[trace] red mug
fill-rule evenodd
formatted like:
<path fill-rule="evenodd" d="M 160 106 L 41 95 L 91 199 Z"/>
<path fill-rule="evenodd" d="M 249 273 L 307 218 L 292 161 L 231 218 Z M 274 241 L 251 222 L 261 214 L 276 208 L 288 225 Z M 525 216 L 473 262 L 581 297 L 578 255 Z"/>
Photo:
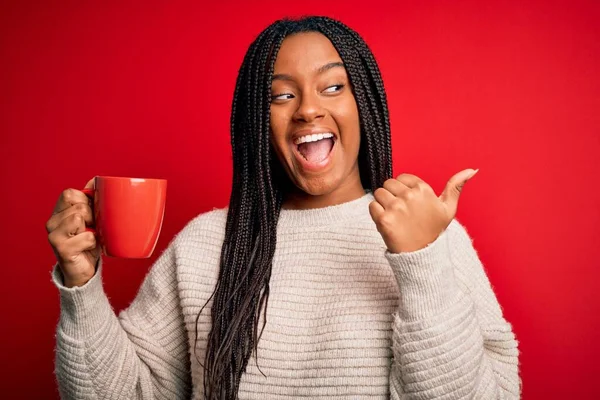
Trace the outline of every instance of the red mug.
<path fill-rule="evenodd" d="M 87 229 L 96 233 L 97 242 L 105 255 L 113 257 L 128 258 L 147 258 L 151 256 L 158 240 L 162 226 L 166 201 L 167 180 L 161 179 L 153 179 L 105 176 L 95 176 L 94 181 L 94 189 L 82 189 L 84 193 L 93 200 L 93 211 L 95 223 L 95 229 Z"/>

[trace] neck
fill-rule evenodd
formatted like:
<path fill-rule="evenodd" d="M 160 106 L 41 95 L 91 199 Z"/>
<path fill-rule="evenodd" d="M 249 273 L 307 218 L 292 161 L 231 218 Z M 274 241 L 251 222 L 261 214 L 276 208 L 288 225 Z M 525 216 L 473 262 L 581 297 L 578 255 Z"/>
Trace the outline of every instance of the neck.
<path fill-rule="evenodd" d="M 277 230 L 281 231 L 290 229 L 296 233 L 300 232 L 299 229 L 309 229 L 310 227 L 339 225 L 340 224 L 345 224 L 350 221 L 356 221 L 364 219 L 371 220 L 369 209 L 369 204 L 374 198 L 371 193 L 366 193 L 361 197 L 347 202 L 325 207 L 310 209 L 282 209 L 279 216 Z"/>
<path fill-rule="evenodd" d="M 305 192 L 295 187 L 287 195 L 282 205 L 282 209 L 295 210 L 302 210 L 322 208 L 346 203 L 360 198 L 365 195 L 365 191 L 360 180 L 360 175 L 358 173 L 349 175 L 338 188 L 328 193 L 314 195 Z"/>

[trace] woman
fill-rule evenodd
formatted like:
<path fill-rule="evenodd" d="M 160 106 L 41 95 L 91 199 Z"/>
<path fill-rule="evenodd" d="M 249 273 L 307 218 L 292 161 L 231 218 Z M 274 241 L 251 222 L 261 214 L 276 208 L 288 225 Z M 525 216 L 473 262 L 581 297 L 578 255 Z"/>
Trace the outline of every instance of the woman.
<path fill-rule="evenodd" d="M 277 21 L 263 31 L 249 48 L 239 73 L 232 108 L 231 126 L 234 175 L 229 208 L 199 215 L 177 235 L 149 272 L 133 304 L 116 317 L 101 286 L 102 265 L 93 235 L 84 229 L 94 221 L 84 193 L 71 189 L 63 192 L 46 227 L 58 260 L 52 276 L 61 293 L 61 315 L 57 336 L 56 374 L 64 398 L 205 398 L 210 399 L 341 398 L 519 398 L 518 349 L 510 324 L 506 322 L 467 233 L 454 218 L 461 187 L 477 171 L 465 169 L 452 177 L 440 198 L 420 178 L 405 173 L 391 180 L 390 128 L 384 88 L 375 59 L 359 35 L 341 23 L 324 17 Z"/>

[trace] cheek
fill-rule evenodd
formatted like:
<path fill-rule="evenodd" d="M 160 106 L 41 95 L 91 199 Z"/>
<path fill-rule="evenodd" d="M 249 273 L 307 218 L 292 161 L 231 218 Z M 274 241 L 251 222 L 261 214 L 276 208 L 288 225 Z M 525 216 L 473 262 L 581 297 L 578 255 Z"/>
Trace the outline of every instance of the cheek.
<path fill-rule="evenodd" d="M 358 131 L 360 127 L 359 126 L 359 116 L 357 104 L 353 96 L 350 96 L 346 109 L 348 110 L 347 115 L 348 120 L 351 125 Z"/>
<path fill-rule="evenodd" d="M 354 147 L 358 148 L 360 144 L 360 123 L 357 105 L 353 96 L 349 96 L 339 108 L 335 118 L 340 129 L 345 138 L 345 142 L 346 147 Z"/>

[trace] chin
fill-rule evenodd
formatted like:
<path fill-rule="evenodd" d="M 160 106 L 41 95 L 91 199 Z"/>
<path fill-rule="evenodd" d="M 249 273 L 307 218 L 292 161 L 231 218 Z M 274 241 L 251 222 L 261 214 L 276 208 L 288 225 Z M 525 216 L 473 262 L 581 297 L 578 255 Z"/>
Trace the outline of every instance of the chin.
<path fill-rule="evenodd" d="M 320 196 L 329 194 L 333 192 L 336 188 L 340 186 L 339 182 L 337 180 L 327 179 L 327 177 L 313 177 L 308 180 L 301 180 L 301 183 L 296 185 L 297 188 L 303 192 L 309 195 L 316 196 Z"/>

